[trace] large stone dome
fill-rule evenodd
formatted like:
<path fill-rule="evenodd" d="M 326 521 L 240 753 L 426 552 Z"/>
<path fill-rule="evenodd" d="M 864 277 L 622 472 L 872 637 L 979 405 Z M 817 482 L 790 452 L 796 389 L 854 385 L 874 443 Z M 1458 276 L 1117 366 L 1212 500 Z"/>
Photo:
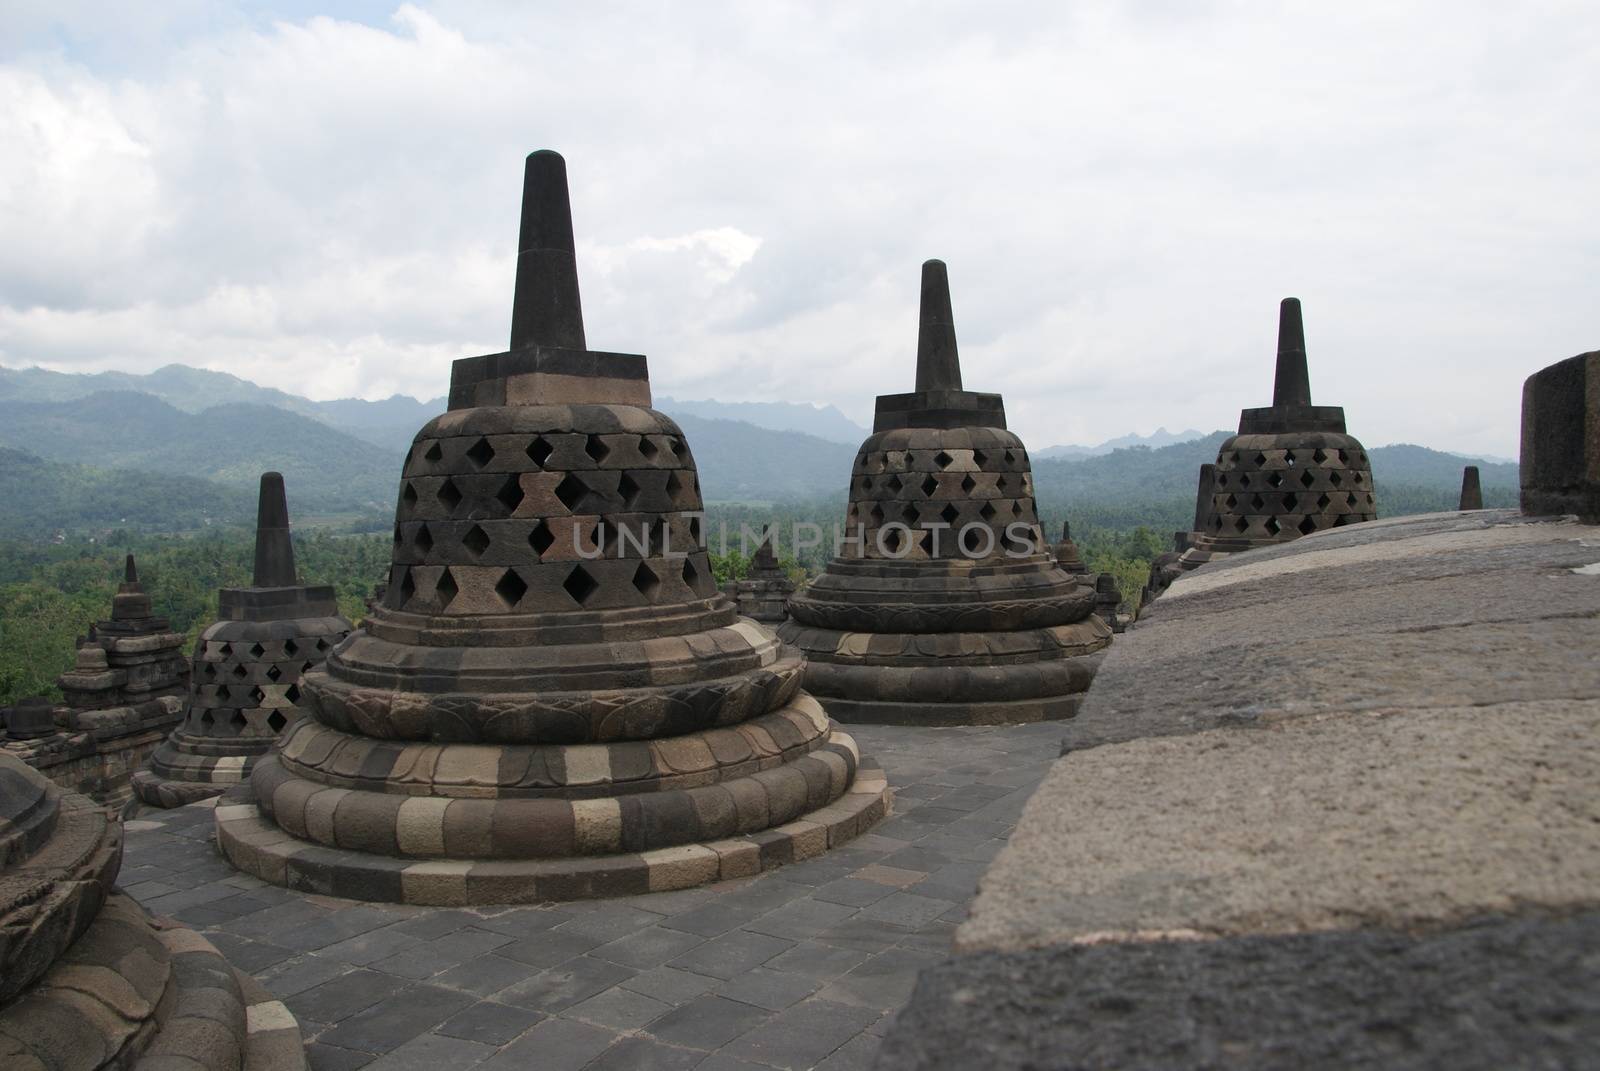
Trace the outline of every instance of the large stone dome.
<path fill-rule="evenodd" d="M 1028 454 L 1021 440 L 1006 428 L 1001 396 L 963 390 L 945 264 L 930 260 L 923 267 L 916 392 L 879 397 L 873 434 L 861 445 L 853 468 L 846 526 L 851 539 L 813 583 L 790 600 L 791 619 L 779 632 L 808 655 L 806 683 L 841 720 L 914 724 L 1018 722 L 1067 717 L 1076 711 L 1112 630 L 1094 614 L 1095 590 L 1057 565 L 1039 527 Z"/>
<path fill-rule="evenodd" d="M 527 157 L 510 351 L 455 362 L 447 411 L 420 430 L 403 464 L 387 597 L 355 634 L 301 681 L 302 718 L 251 776 L 251 790 L 218 811 L 219 842 L 236 865 L 278 883 L 359 898 L 426 903 L 533 901 L 652 891 L 744 875 L 817 852 L 854 834 L 884 813 L 887 792 L 880 772 L 863 768 L 853 742 L 802 689 L 800 654 L 736 610 L 716 587 L 700 532 L 701 495 L 692 455 L 677 424 L 652 408 L 645 357 L 585 349 L 564 161 L 543 151 Z"/>
<path fill-rule="evenodd" d="M 1210 492 L 1210 510 L 1205 512 L 1205 529 L 1193 540 L 1202 551 L 1233 551 L 1293 540 L 1316 532 L 1376 518 L 1376 505 L 1370 465 L 1363 445 L 1347 433 L 1342 407 L 1312 405 L 1300 303 L 1297 298 L 1285 298 L 1281 304 L 1274 397 L 1271 407 L 1242 409 L 1238 432 L 1220 445 Z"/>

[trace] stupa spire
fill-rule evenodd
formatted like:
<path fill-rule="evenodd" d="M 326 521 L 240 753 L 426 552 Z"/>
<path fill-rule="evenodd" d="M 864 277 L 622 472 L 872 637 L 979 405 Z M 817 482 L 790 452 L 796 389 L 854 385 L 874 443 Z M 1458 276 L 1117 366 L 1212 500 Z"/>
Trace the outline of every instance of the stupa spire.
<path fill-rule="evenodd" d="M 775 530 L 770 526 L 764 531 L 762 540 L 753 557 L 752 565 L 757 568 L 776 568 L 778 564 L 774 549 Z"/>
<path fill-rule="evenodd" d="M 1463 470 L 1463 477 L 1458 508 L 1463 511 L 1484 509 L 1479 470 L 1477 466 L 1465 466 Z"/>
<path fill-rule="evenodd" d="M 576 269 L 574 238 L 565 160 L 559 153 L 541 149 L 526 156 L 510 345 L 512 351 L 532 346 L 587 350 Z"/>
<path fill-rule="evenodd" d="M 284 480 L 279 472 L 266 472 L 260 478 L 253 585 L 258 588 L 295 586 L 297 582 L 294 554 L 290 534 Z"/>
<path fill-rule="evenodd" d="M 1281 301 L 1273 406 L 1311 406 L 1311 400 L 1301 305 L 1298 298 L 1290 297 Z"/>
<path fill-rule="evenodd" d="M 125 557 L 125 565 L 124 586 L 135 586 L 139 584 L 139 578 L 134 555 L 130 553 Z"/>
<path fill-rule="evenodd" d="M 946 264 L 940 260 L 930 259 L 922 265 L 919 327 L 915 389 L 919 391 L 942 390 L 962 390 L 962 382 Z"/>

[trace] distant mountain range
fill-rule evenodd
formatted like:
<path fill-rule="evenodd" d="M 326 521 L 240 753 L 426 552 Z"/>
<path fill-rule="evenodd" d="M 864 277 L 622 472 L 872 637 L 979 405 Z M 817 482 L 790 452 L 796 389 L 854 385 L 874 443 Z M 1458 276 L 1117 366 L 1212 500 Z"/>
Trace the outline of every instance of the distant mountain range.
<path fill-rule="evenodd" d="M 189 527 L 204 521 L 244 519 L 260 471 L 284 471 L 295 514 L 385 517 L 393 507 L 402 457 L 419 427 L 445 409 L 445 398 L 314 401 L 222 373 L 171 365 L 144 376 L 116 372 L 84 375 L 0 368 L 0 444 L 12 477 L 0 485 L 0 530 L 72 527 L 71 499 L 28 494 L 29 479 L 71 486 L 84 501 L 76 516 L 84 527 L 114 524 Z M 656 405 L 679 422 L 693 448 L 707 501 L 769 502 L 843 496 L 856 448 L 867 433 L 834 408 L 790 403 L 679 401 L 661 396 Z M 1192 506 L 1197 465 L 1212 460 L 1224 432 L 1158 431 L 1149 436 L 1127 435 L 1093 447 L 1060 446 L 1033 452 L 1040 510 L 1110 527 L 1183 525 Z M 1382 513 L 1453 507 L 1464 458 L 1418 446 L 1400 445 L 1370 449 Z M 1516 466 L 1479 460 L 1489 504 L 1515 501 Z M 138 509 L 130 489 L 151 499 L 151 509 Z"/>
<path fill-rule="evenodd" d="M 1111 439 L 1094 446 L 1070 445 L 1057 445 L 1029 451 L 1034 459 L 1057 458 L 1073 459 L 1105 455 L 1122 448 L 1137 447 L 1158 448 L 1204 438 L 1205 433 L 1195 429 L 1178 432 L 1169 432 L 1163 426 L 1147 436 L 1131 433 Z"/>

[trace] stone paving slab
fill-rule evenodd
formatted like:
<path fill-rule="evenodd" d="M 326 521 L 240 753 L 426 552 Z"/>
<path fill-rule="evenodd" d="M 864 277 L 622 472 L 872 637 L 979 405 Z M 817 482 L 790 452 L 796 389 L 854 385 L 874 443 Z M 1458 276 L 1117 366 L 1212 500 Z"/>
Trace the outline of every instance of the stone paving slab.
<path fill-rule="evenodd" d="M 363 903 L 284 890 L 235 871 L 215 852 L 211 809 L 204 803 L 165 812 L 144 811 L 128 823 L 123 886 L 150 909 L 197 927 L 241 969 L 252 973 L 299 1017 L 313 1069 L 541 1068 L 696 1068 L 707 1071 L 814 1067 L 829 1071 L 869 1067 L 892 1015 L 907 1000 L 920 969 L 944 958 L 984 870 L 1004 845 L 1030 795 L 1059 751 L 1061 724 L 1005 727 L 855 727 L 859 743 L 883 765 L 896 796 L 891 817 L 840 849 L 757 876 L 676 892 L 548 905 L 463 909 Z"/>

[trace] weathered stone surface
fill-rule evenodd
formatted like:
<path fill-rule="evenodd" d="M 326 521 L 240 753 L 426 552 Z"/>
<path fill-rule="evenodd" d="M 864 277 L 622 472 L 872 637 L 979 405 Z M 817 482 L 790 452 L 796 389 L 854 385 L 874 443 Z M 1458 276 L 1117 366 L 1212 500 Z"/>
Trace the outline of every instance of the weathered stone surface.
<path fill-rule="evenodd" d="M 1533 515 L 1574 514 L 1591 523 L 1600 523 L 1600 350 L 1563 360 L 1528 377 L 1523 389 L 1520 480 L 1522 511 Z"/>
<path fill-rule="evenodd" d="M 1213 941 L 1154 941 L 1132 945 L 1070 945 L 1017 953 L 971 955 L 922 973 L 910 1005 L 896 1020 L 874 1066 L 883 1071 L 991 1068 L 1212 1067 L 1245 1068 L 1432 1068 L 1581 1067 L 1591 1063 L 1600 1039 L 1600 913 L 1566 917 L 1488 917 L 1447 932 L 1337 931 Z"/>
<path fill-rule="evenodd" d="M 1564 521 L 1531 522 L 1505 510 L 1376 521 L 1229 558 L 1180 579 L 1109 653 L 1081 715 L 1065 728 L 1064 754 L 1031 799 L 1016 834 L 988 872 L 956 946 L 966 954 L 928 977 L 886 1046 L 881 1066 L 1096 1066 L 1144 1062 L 1495 1067 L 1509 1062 L 1561 1066 L 1600 1036 L 1592 948 L 1600 903 L 1600 679 L 1592 654 L 1600 637 L 1600 529 Z M 1458 1015 L 1485 1024 L 1486 1045 L 1459 1045 Z M 1001 1005 L 992 1000 L 1003 977 L 1012 989 Z"/>
<path fill-rule="evenodd" d="M 65 793 L 13 757 L 0 756 L 0 1065 L 8 1069 L 231 1068 L 241 1071 L 304 1071 L 305 1061 L 295 1018 L 252 985 L 247 999 L 239 978 L 211 944 L 191 930 L 155 920 L 128 897 L 113 890 L 122 857 L 122 830 L 103 810 L 81 794 Z"/>
<path fill-rule="evenodd" d="M 1094 613 L 1098 598 L 1090 580 L 1061 567 L 1040 531 L 1027 452 L 1019 438 L 1007 430 L 1001 398 L 962 390 L 945 264 L 924 263 L 916 393 L 879 397 L 873 433 L 857 452 L 845 525 L 850 541 L 816 581 L 789 599 L 790 618 L 778 634 L 807 653 L 806 687 L 827 699 L 836 715 L 848 721 L 942 725 L 1032 721 L 1072 716 L 1097 664 L 1090 656 L 1108 645 L 1111 631 Z M 1018 638 L 1024 641 L 1002 656 L 996 647 Z"/>
<path fill-rule="evenodd" d="M 151 755 L 148 768 L 133 776 L 133 788 L 142 801 L 153 806 L 172 807 L 215 796 L 242 780 L 299 713 L 301 678 L 351 633 L 351 623 L 340 615 L 332 587 L 301 585 L 296 573 L 283 476 L 270 471 L 261 475 L 253 581 L 250 588 L 223 588 L 219 593 L 220 619 L 201 634 L 194 649 L 191 701 L 183 721 Z"/>
<path fill-rule="evenodd" d="M 857 775 L 857 748 L 800 688 L 801 658 L 718 593 L 702 540 L 699 478 L 680 428 L 650 405 L 644 357 L 585 351 L 563 160 L 544 151 L 527 158 L 511 351 L 456 362 L 447 411 L 422 428 L 406 457 L 397 503 L 393 561 L 382 599 L 361 629 L 301 678 L 298 700 L 306 717 L 217 814 L 218 842 L 234 864 L 275 884 L 355 898 L 423 903 L 496 903 L 631 894 L 730 877 L 706 843 L 761 835 L 764 866 L 798 856 L 833 829 L 841 840 L 865 829 L 887 806 L 886 785 Z M 849 803 L 849 813 L 829 826 L 813 822 L 803 835 L 784 831 L 817 811 Z"/>

